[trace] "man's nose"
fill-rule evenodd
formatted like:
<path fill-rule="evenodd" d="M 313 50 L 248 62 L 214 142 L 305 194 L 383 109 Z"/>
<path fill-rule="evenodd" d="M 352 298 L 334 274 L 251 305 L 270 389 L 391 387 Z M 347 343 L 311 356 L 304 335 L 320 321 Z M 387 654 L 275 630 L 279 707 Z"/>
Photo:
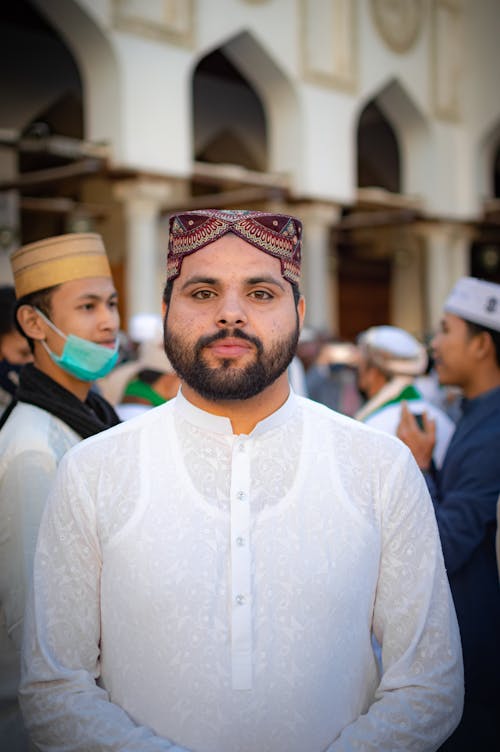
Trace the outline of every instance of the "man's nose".
<path fill-rule="evenodd" d="M 102 311 L 100 319 L 100 328 L 114 332 L 118 331 L 119 325 L 119 316 L 117 308 L 112 308 L 106 305 L 102 306 Z"/>
<path fill-rule="evenodd" d="M 235 294 L 226 294 L 221 298 L 219 307 L 217 311 L 217 325 L 222 327 L 233 326 L 241 326 L 245 324 L 247 320 L 247 317 L 243 303 L 239 295 Z"/>

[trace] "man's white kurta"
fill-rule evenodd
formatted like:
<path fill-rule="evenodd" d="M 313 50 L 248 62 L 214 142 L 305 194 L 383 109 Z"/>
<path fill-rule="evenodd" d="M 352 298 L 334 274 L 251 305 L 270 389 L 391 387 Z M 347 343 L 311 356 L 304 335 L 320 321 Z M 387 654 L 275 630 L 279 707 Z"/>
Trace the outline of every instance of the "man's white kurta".
<path fill-rule="evenodd" d="M 36 557 L 34 595 L 26 637 L 23 708 L 35 741 L 44 749 L 144 752 L 177 748 L 205 752 L 322 752 L 326 750 L 434 750 L 458 722 L 462 700 L 462 673 L 459 637 L 443 564 L 433 511 L 423 479 L 408 450 L 398 441 L 293 394 L 282 408 L 258 425 L 250 435 L 233 435 L 229 420 L 199 411 L 180 395 L 170 403 L 81 443 L 64 458 L 42 525 Z M 371 642 L 372 629 L 382 647 L 383 675 L 379 676 Z"/>

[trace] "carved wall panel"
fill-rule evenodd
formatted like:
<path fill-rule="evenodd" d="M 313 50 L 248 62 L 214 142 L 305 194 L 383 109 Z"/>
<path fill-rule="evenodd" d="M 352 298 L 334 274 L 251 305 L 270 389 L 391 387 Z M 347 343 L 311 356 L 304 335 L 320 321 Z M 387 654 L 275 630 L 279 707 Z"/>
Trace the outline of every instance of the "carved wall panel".
<path fill-rule="evenodd" d="M 461 34 L 462 12 L 460 4 L 457 0 L 434 0 L 432 18 L 432 56 L 431 65 L 433 108 L 436 115 L 442 119 L 456 121 L 460 117 L 461 43 Z"/>
<path fill-rule="evenodd" d="M 356 12 L 356 0 L 301 0 L 301 50 L 303 75 L 306 80 L 335 88 L 354 90 L 356 83 L 357 65 L 357 47 L 355 30 Z"/>
<path fill-rule="evenodd" d="M 411 49 L 418 37 L 422 23 L 422 0 L 371 0 L 371 6 L 376 27 L 381 37 L 388 47 L 398 53 L 404 53 Z"/>
<path fill-rule="evenodd" d="M 192 46 L 194 37 L 194 0 L 132 0 L 113 0 L 113 20 L 115 28 L 152 39 L 187 46 Z"/>

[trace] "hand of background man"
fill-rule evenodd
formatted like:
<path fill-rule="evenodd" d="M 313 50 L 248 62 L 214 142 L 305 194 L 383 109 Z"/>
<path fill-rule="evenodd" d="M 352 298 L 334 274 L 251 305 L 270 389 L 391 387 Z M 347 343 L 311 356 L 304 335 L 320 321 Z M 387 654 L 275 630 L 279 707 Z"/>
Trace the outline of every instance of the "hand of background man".
<path fill-rule="evenodd" d="M 400 421 L 397 430 L 397 435 L 410 449 L 419 467 L 423 471 L 429 469 L 432 459 L 432 455 L 436 440 L 436 428 L 435 421 L 427 416 L 426 411 L 422 415 L 423 426 L 421 430 L 418 424 L 415 416 L 409 410 L 407 404 L 403 401 Z"/>

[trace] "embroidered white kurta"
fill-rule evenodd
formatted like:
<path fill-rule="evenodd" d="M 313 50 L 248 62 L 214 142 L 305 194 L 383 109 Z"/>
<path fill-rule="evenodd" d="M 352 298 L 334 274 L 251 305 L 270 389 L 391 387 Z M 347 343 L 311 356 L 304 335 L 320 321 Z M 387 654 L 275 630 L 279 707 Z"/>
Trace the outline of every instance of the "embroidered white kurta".
<path fill-rule="evenodd" d="M 399 441 L 292 394 L 283 407 L 246 435 L 233 435 L 228 419 L 206 414 L 179 395 L 174 401 L 81 443 L 65 456 L 43 520 L 36 555 L 33 596 L 26 633 L 22 705 L 34 739 L 42 749 L 145 752 L 170 749 L 200 752 L 316 752 L 348 750 L 434 750 L 459 721 L 463 693 L 460 642 L 431 504 L 422 476 L 407 449 Z M 372 630 L 382 647 L 384 673 L 379 676 L 371 642 Z"/>

